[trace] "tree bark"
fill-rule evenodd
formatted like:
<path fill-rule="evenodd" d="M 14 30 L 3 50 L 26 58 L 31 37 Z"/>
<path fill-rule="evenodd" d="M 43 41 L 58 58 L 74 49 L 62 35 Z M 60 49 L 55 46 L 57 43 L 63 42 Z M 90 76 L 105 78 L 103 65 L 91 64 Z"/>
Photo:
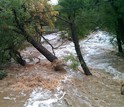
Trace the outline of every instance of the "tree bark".
<path fill-rule="evenodd" d="M 123 19 L 121 15 L 118 11 L 118 6 L 116 6 L 114 0 L 108 0 L 108 1 L 112 7 L 114 11 L 116 14 L 117 19 L 116 17 L 117 21 L 116 19 L 117 24 L 116 27 L 117 25 L 116 30 L 116 36 L 118 48 L 118 51 L 121 53 L 123 53 L 122 43 L 124 40 L 123 36 L 124 34 L 124 24 Z"/>
<path fill-rule="evenodd" d="M 118 51 L 118 52 L 123 53 L 123 50 L 121 40 L 118 34 L 117 35 L 116 37 L 117 39 Z"/>
<path fill-rule="evenodd" d="M 23 59 L 19 52 L 18 51 L 13 49 L 14 48 L 10 48 L 10 56 L 18 63 L 23 66 L 27 65 L 26 64 L 26 61 L 24 60 Z"/>
<path fill-rule="evenodd" d="M 30 43 L 42 54 L 51 62 L 52 62 L 52 65 L 55 71 L 65 71 L 65 69 L 63 67 L 63 63 L 60 62 L 62 61 L 59 61 L 57 57 L 50 52 L 44 47 L 40 44 L 35 41 L 31 36 L 26 33 L 24 33 L 24 35 L 29 43 Z"/>
<path fill-rule="evenodd" d="M 123 39 L 123 34 L 124 36 L 123 32 L 124 33 L 123 29 L 124 31 L 123 26 L 123 22 L 122 18 L 117 18 L 117 26 L 116 30 L 117 28 L 116 32 L 117 34 L 116 39 L 117 37 L 118 50 L 120 53 L 123 53 L 122 43 Z"/>
<path fill-rule="evenodd" d="M 13 14 L 15 18 L 15 21 L 17 25 L 17 28 L 21 31 L 19 32 L 17 30 L 17 33 L 19 33 L 25 37 L 28 42 L 30 43 L 42 54 L 51 62 L 52 62 L 58 59 L 56 56 L 55 56 L 44 47 L 40 44 L 35 41 L 30 35 L 31 34 L 27 34 L 29 33 L 25 30 L 24 23 L 22 24 L 21 25 L 18 19 L 17 14 L 15 9 L 12 9 Z"/>
<path fill-rule="evenodd" d="M 84 70 L 85 74 L 88 75 L 92 75 L 86 64 L 84 60 L 80 49 L 79 42 L 78 38 L 76 34 L 76 28 L 74 22 L 72 22 L 71 24 L 70 22 L 71 35 L 73 42 L 74 43 L 76 52 L 81 65 L 83 70 Z"/>
<path fill-rule="evenodd" d="M 40 44 L 35 41 L 31 36 L 25 33 L 24 34 L 28 42 L 30 43 L 42 54 L 51 62 L 52 62 L 57 59 L 59 59 L 57 57 L 53 55 L 53 54 Z"/>

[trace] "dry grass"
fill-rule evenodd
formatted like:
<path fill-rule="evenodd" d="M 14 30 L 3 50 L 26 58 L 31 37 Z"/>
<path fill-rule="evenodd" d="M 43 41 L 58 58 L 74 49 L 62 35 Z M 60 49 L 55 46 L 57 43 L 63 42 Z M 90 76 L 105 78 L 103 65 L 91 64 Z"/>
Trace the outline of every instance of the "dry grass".
<path fill-rule="evenodd" d="M 56 88 L 59 83 L 59 80 L 57 79 L 48 79 L 50 78 L 46 79 L 41 76 L 35 75 L 37 76 L 24 76 L 18 79 L 16 83 L 11 86 L 13 90 L 27 90 L 32 89 L 36 87 L 41 87 L 45 89 L 49 89 L 50 90 L 55 88 L 55 86 Z"/>
<path fill-rule="evenodd" d="M 56 88 L 59 84 L 60 81 L 64 78 L 65 74 L 65 73 L 57 71 L 57 72 L 53 69 L 53 65 L 51 65 L 51 63 L 47 61 L 44 61 L 38 64 L 30 64 L 26 65 L 26 67 L 17 66 L 13 66 L 6 69 L 6 70 L 8 73 L 9 74 L 7 78 L 6 77 L 6 82 L 7 82 L 11 81 L 10 85 L 7 87 L 13 90 L 28 90 L 32 89 L 36 87 L 42 87 L 42 88 L 50 90 Z M 4 79 L 3 82 L 5 81 Z M 1 82 L 2 84 L 2 81 Z"/>

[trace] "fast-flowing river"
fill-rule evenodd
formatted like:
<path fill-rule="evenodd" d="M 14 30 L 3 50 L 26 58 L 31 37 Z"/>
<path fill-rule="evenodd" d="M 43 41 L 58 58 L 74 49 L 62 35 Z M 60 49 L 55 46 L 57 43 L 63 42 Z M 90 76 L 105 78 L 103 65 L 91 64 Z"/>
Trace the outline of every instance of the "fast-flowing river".
<path fill-rule="evenodd" d="M 23 68 L 17 65 L 13 65 L 5 69 L 8 73 L 8 77 L 0 81 L 0 107 L 124 107 L 124 96 L 121 95 L 120 92 L 121 83 L 124 82 L 124 58 L 119 55 L 116 48 L 109 41 L 113 38 L 107 33 L 102 31 L 98 31 L 91 34 L 85 39 L 80 42 L 80 47 L 85 60 L 89 67 L 93 75 L 94 76 L 86 76 L 80 71 L 82 71 L 79 66 L 79 70 L 74 70 L 68 67 L 71 61 L 64 62 L 68 65 L 64 68 L 67 70 L 67 73 L 63 73 L 55 72 L 51 69 L 50 64 L 44 63 L 42 61 L 46 61 L 44 57 L 37 52 L 33 47 L 28 47 L 22 51 L 22 54 L 28 62 L 30 62 L 28 58 L 26 59 L 29 55 L 29 54 L 33 54 L 33 57 L 36 56 L 41 59 L 41 63 L 42 64 L 33 65 Z M 76 56 L 76 54 L 73 43 L 70 41 L 60 39 L 58 32 L 53 34 L 47 35 L 44 37 L 51 42 L 53 46 L 58 47 L 55 51 L 56 56 L 61 59 L 65 59 L 63 57 L 70 55 L 70 54 Z M 44 44 L 46 48 L 52 51 L 50 46 L 45 43 Z M 34 57 L 34 59 L 30 61 L 38 61 Z"/>

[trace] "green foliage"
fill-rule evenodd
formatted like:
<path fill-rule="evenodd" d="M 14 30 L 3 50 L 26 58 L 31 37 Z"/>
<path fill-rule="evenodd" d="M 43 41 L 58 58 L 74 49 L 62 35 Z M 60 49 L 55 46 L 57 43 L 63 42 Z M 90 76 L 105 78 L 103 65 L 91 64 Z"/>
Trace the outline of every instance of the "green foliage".
<path fill-rule="evenodd" d="M 53 23 L 55 20 L 55 18 L 53 16 L 57 14 L 57 12 L 53 11 L 52 12 L 53 8 L 47 1 L 48 0 L 36 0 L 38 1 L 32 0 L 0 0 L 0 64 L 3 63 L 8 62 L 8 59 L 9 61 L 11 57 L 10 54 L 10 49 L 13 48 L 14 50 L 18 50 L 25 46 L 23 45 L 26 39 L 25 35 L 24 37 L 24 33 L 20 28 L 20 26 L 23 27 L 23 28 L 26 32 L 27 33 L 33 37 L 36 36 L 38 36 L 35 28 L 37 27 L 40 32 L 44 31 L 43 30 L 42 26 L 50 26 L 51 28 L 53 27 Z M 16 21 L 15 15 L 13 10 L 15 10 L 17 17 Z M 19 25 L 17 24 L 17 20 L 18 20 Z"/>
<path fill-rule="evenodd" d="M 66 31 L 61 31 L 60 37 L 63 39 L 71 40 L 71 39 L 68 32 Z"/>
<path fill-rule="evenodd" d="M 68 60 L 70 63 L 70 67 L 74 70 L 76 70 L 79 65 L 79 63 L 78 59 L 76 59 L 74 55 L 71 54 L 67 56 L 63 59 L 67 62 Z"/>
<path fill-rule="evenodd" d="M 8 75 L 2 70 L 0 70 L 0 80 L 1 80 Z"/>
<path fill-rule="evenodd" d="M 99 22 L 97 23 L 100 28 L 116 35 L 116 39 L 119 41 L 117 41 L 118 47 L 119 47 L 123 45 L 124 45 L 124 0 L 103 0 L 99 1 L 98 5 L 99 3 L 99 5 L 93 8 L 95 9 L 97 14 L 101 17 L 99 17 Z M 120 40 L 121 44 L 119 46 L 119 42 Z M 119 50 L 120 52 L 122 51 L 120 50 Z"/>
<path fill-rule="evenodd" d="M 124 0 L 59 0 L 60 17 L 62 17 L 68 21 L 70 22 L 74 22 L 76 26 L 77 30 L 78 37 L 81 38 L 82 38 L 82 36 L 86 35 L 91 32 L 98 28 L 102 30 L 107 31 L 117 36 L 120 40 L 122 45 L 124 45 Z M 66 24 L 61 22 L 60 26 L 66 25 L 64 27 L 65 29 L 63 30 L 67 31 L 68 26 L 66 22 Z"/>
<path fill-rule="evenodd" d="M 101 27 L 104 28 L 105 28 L 110 31 L 114 33 L 116 33 L 117 21 L 118 18 L 122 18 L 124 21 L 124 1 L 122 0 L 110 0 L 106 1 L 103 0 L 99 1 L 99 6 L 95 8 L 100 11 L 96 11 L 97 15 L 98 13 L 100 17 L 99 18 L 100 22 L 102 22 Z M 114 9 L 113 7 L 114 5 Z"/>
<path fill-rule="evenodd" d="M 96 12 L 92 9 L 88 9 L 87 11 L 87 8 L 86 8 L 82 9 L 82 10 L 79 15 L 78 14 L 75 20 L 76 23 L 78 36 L 81 38 L 85 35 L 86 35 L 95 30 L 96 26 L 97 28 L 98 19 L 96 19 L 96 15 L 98 15 L 94 13 Z"/>
<path fill-rule="evenodd" d="M 8 62 L 9 59 L 10 61 L 10 48 L 13 48 L 17 50 L 18 49 L 21 47 L 23 42 L 24 42 L 24 38 L 21 36 L 19 36 L 21 35 L 16 33 L 12 30 L 16 30 L 17 28 L 14 22 L 14 16 L 13 18 L 12 8 L 19 8 L 18 5 L 19 7 L 19 3 L 22 1 L 18 2 L 14 0 L 8 0 L 4 1 L 6 0 L 1 0 L 0 3 L 0 10 L 1 8 L 0 15 L 0 47 L 1 45 L 0 50 L 0 64 L 3 63 Z M 20 16 L 22 17 L 21 14 Z"/>
<path fill-rule="evenodd" d="M 91 3 L 90 0 L 59 0 L 60 18 L 61 17 L 62 17 L 69 21 L 70 22 L 74 22 L 76 26 L 77 30 L 78 37 L 81 38 L 85 35 L 94 30 L 97 25 L 98 18 L 96 19 L 97 14 L 96 14 L 95 10 L 91 7 Z M 63 28 L 65 28 L 64 30 L 68 31 L 68 26 L 67 22 L 66 24 L 61 22 L 61 24 L 59 23 L 61 27 L 64 26 Z M 95 20 L 97 21 L 94 21 Z"/>
<path fill-rule="evenodd" d="M 75 15 L 78 14 L 79 14 L 81 7 L 82 9 L 84 5 L 84 1 L 82 0 L 59 0 L 59 4 L 61 7 L 61 12 L 64 13 L 65 13 L 65 15 L 72 17 L 70 18 L 75 18 Z"/>

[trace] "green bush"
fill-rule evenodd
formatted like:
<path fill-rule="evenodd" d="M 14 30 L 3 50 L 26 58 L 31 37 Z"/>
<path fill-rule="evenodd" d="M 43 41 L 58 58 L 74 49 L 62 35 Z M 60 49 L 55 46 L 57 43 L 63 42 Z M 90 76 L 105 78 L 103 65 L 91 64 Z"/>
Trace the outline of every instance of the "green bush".
<path fill-rule="evenodd" d="M 2 70 L 0 70 L 0 80 L 1 80 L 8 75 Z"/>
<path fill-rule="evenodd" d="M 68 61 L 72 62 L 70 63 L 70 67 L 74 70 L 76 70 L 79 65 L 79 61 L 78 60 L 74 55 L 71 54 L 67 56 L 63 59 L 67 62 Z"/>

